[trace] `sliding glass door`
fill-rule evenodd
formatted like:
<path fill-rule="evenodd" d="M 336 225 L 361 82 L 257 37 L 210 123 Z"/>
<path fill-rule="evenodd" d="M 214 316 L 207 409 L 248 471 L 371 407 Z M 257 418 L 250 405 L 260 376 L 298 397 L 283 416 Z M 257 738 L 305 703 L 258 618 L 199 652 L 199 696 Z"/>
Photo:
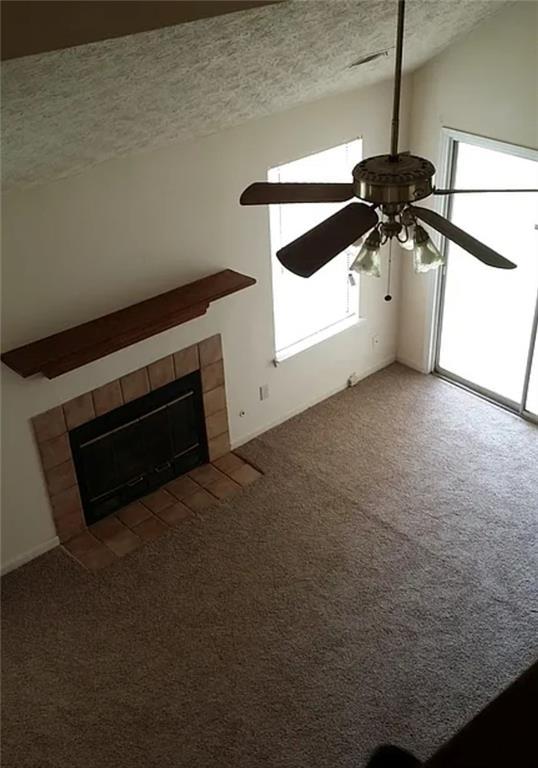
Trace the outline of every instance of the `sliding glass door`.
<path fill-rule="evenodd" d="M 437 371 L 525 415 L 538 413 L 538 351 L 535 355 L 538 293 L 538 194 L 455 194 L 446 201 L 445 214 L 456 224 L 517 264 L 517 270 L 501 270 L 487 267 L 454 244 L 446 242 L 447 264 L 442 278 L 436 365 Z M 503 188 L 538 188 L 538 152 L 451 131 L 446 131 L 447 186 L 458 189 Z"/>

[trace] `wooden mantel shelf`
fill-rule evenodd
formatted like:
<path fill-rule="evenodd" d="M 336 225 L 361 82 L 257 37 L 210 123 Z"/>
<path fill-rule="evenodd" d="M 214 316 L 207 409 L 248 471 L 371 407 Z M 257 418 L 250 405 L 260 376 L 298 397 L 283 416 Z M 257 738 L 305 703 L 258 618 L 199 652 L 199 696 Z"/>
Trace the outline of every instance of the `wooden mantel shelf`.
<path fill-rule="evenodd" d="M 211 302 L 255 284 L 255 278 L 227 269 L 94 320 L 2 354 L 1 359 L 7 366 L 25 378 L 40 373 L 51 379 L 161 332 L 205 314 Z"/>

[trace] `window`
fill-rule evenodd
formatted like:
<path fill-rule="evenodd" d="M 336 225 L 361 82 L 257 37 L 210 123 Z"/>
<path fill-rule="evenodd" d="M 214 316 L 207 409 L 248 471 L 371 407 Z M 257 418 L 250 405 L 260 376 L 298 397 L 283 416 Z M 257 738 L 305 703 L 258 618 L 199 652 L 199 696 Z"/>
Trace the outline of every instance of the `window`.
<path fill-rule="evenodd" d="M 349 279 L 349 266 L 355 254 L 353 249 L 348 248 L 311 277 L 306 279 L 295 275 L 284 268 L 276 258 L 275 253 L 282 247 L 333 214 L 348 203 L 329 204 L 294 204 L 270 206 L 270 230 L 271 240 L 276 360 L 282 360 L 340 332 L 358 322 L 358 279 L 354 286 Z M 330 182 L 350 182 L 352 168 L 362 159 L 362 140 L 353 141 L 291 162 L 269 170 L 268 177 L 269 182 L 317 181 Z"/>

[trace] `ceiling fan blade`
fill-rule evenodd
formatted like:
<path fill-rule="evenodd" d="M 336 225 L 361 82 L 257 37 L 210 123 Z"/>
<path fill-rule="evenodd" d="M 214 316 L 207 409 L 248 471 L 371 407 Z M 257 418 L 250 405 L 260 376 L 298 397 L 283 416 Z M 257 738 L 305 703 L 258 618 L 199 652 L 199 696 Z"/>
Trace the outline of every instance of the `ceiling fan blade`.
<path fill-rule="evenodd" d="M 352 203 L 347 206 L 277 252 L 277 257 L 282 264 L 293 273 L 302 277 L 309 277 L 335 257 L 356 240 L 375 226 L 378 221 L 378 217 L 373 208 L 362 203 Z"/>
<path fill-rule="evenodd" d="M 534 193 L 538 192 L 538 189 L 433 189 L 433 195 L 446 195 L 466 193 Z"/>
<path fill-rule="evenodd" d="M 252 184 L 244 190 L 240 198 L 240 205 L 261 205 L 265 204 L 343 202 L 355 197 L 352 183 L 278 183 L 260 182 Z"/>
<path fill-rule="evenodd" d="M 409 206 L 408 208 L 413 214 L 417 218 L 424 222 L 455 243 L 488 266 L 505 269 L 515 269 L 517 265 L 502 256 L 458 227 L 448 220 L 431 210 L 415 206 Z"/>

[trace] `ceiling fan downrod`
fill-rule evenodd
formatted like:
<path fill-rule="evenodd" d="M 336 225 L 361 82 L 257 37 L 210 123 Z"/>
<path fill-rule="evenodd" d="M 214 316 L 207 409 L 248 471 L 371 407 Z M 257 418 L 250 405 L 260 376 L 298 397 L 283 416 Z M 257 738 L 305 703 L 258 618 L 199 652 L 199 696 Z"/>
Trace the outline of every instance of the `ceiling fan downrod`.
<path fill-rule="evenodd" d="M 391 138 L 390 159 L 393 162 L 397 162 L 398 158 L 399 114 L 402 71 L 405 4 L 405 0 L 398 0 L 398 11 L 395 62 L 393 109 Z"/>

